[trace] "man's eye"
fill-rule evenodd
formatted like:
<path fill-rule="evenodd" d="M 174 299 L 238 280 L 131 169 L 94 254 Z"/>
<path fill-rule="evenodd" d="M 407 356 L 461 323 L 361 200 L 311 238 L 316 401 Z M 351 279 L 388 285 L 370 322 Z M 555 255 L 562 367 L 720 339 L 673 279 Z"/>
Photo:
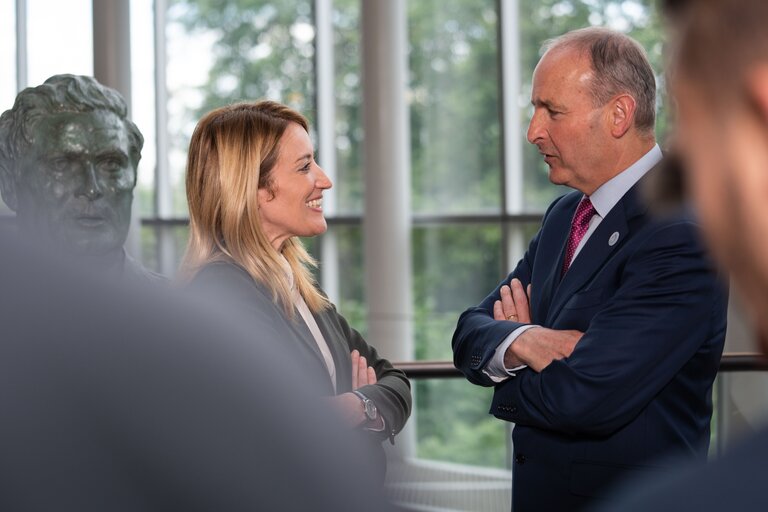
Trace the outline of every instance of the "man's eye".
<path fill-rule="evenodd" d="M 122 169 L 123 163 L 116 159 L 108 159 L 101 162 L 101 168 L 110 172 L 116 172 Z"/>
<path fill-rule="evenodd" d="M 69 166 L 69 160 L 65 158 L 58 158 L 50 161 L 50 166 L 54 171 L 61 172 L 65 171 Z"/>
<path fill-rule="evenodd" d="M 551 118 L 555 118 L 561 114 L 562 113 L 551 109 L 547 109 L 548 113 Z"/>

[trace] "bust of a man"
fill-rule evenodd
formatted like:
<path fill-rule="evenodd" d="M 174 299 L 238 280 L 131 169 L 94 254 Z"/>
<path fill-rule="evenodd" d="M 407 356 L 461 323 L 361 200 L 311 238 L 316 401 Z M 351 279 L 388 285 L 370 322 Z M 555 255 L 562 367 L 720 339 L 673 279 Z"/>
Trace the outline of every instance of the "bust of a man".
<path fill-rule="evenodd" d="M 39 86 L 25 89 L 17 96 L 14 107 L 0 115 L 0 191 L 5 202 L 16 214 L 16 223 L 20 231 L 40 237 L 111 267 L 137 266 L 126 255 L 123 248 L 130 225 L 132 200 L 143 143 L 143 137 L 136 125 L 127 118 L 127 106 L 119 93 L 86 76 L 55 75 Z"/>

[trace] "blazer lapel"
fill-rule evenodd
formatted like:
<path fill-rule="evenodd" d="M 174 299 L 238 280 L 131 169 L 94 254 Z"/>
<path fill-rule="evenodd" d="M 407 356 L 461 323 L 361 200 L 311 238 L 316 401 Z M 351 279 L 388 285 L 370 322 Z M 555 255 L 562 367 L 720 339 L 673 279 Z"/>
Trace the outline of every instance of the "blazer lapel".
<path fill-rule="evenodd" d="M 537 323 L 544 323 L 548 316 L 555 293 L 560 283 L 560 271 L 564 257 L 565 247 L 565 241 L 569 233 L 573 215 L 576 207 L 581 197 L 581 193 L 574 193 L 569 197 L 563 198 L 562 201 L 568 201 L 573 204 L 564 204 L 562 208 L 552 212 L 547 220 L 546 226 L 543 226 L 537 252 L 534 273 L 532 277 L 532 320 Z"/>
<path fill-rule="evenodd" d="M 628 220 L 636 215 L 640 214 L 645 210 L 638 198 L 639 183 L 633 186 L 608 214 L 598 226 L 587 241 L 567 272 L 556 287 L 549 309 L 547 317 L 547 325 L 552 325 L 560 311 L 574 293 L 583 287 L 599 270 L 607 259 L 624 244 L 629 234 Z M 564 257 L 561 253 L 559 264 L 554 270 L 558 280 L 562 267 Z"/>
<path fill-rule="evenodd" d="M 349 348 L 342 335 L 329 319 L 330 312 L 324 312 L 313 315 L 328 346 L 332 356 L 336 369 L 336 390 L 338 394 L 351 390 L 352 385 L 351 376 L 351 361 L 349 352 Z"/>

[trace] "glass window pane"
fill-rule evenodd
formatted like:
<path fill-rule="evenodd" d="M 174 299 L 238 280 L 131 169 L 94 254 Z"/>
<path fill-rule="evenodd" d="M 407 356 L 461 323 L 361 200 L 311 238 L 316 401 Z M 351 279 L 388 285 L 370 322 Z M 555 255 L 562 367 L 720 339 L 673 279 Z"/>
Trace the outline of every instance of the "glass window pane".
<path fill-rule="evenodd" d="M 424 459 L 497 468 L 508 468 L 507 425 L 487 413 L 493 390 L 470 385 L 462 378 L 455 379 L 433 379 L 416 381 L 416 399 L 415 414 L 417 438 L 417 457 Z M 504 487 L 508 487 L 511 481 L 506 481 Z"/>
<path fill-rule="evenodd" d="M 203 113 L 220 106 L 237 101 L 252 101 L 266 98 L 281 101 L 297 109 L 308 117 L 312 125 L 314 102 L 314 31 L 311 0 L 287 0 L 279 2 L 256 0 L 215 3 L 198 0 L 170 0 L 169 4 L 167 32 L 167 75 L 170 146 L 169 151 L 171 179 L 174 190 L 174 209 L 177 215 L 186 216 L 187 212 L 183 181 L 187 148 L 194 126 Z"/>
<path fill-rule="evenodd" d="M 363 256 L 363 235 L 361 225 L 330 225 L 329 230 L 333 235 L 336 244 L 335 253 L 338 259 L 333 265 L 336 270 L 335 275 L 324 275 L 329 279 L 333 279 L 334 283 L 324 282 L 318 277 L 321 286 L 327 289 L 336 288 L 338 295 L 338 299 L 335 304 L 340 313 L 347 319 L 350 325 L 365 337 L 367 333 L 367 313 L 365 299 L 365 283 Z M 321 240 L 322 236 L 303 240 L 311 254 L 321 261 L 321 266 L 325 264 L 321 248 Z"/>
<path fill-rule="evenodd" d="M 532 73 L 540 57 L 540 47 L 547 40 L 572 30 L 589 26 L 607 26 L 627 33 L 641 42 L 648 52 L 652 64 L 660 82 L 663 61 L 661 56 L 663 30 L 653 0 L 520 0 L 519 6 L 522 95 L 526 105 L 530 97 Z M 543 211 L 554 198 L 570 189 L 552 186 L 548 180 L 547 168 L 535 146 L 525 142 L 523 154 L 524 186 L 524 205 L 527 211 Z M 667 132 L 666 114 L 661 110 L 656 132 L 661 136 Z M 531 108 L 526 108 L 522 117 L 524 134 L 530 120 Z"/>
<path fill-rule="evenodd" d="M 462 225 L 418 227 L 413 230 L 413 279 L 414 315 L 414 335 L 415 359 L 452 359 L 451 339 L 458 317 L 465 309 L 478 303 L 491 291 L 506 274 L 503 265 L 503 254 L 500 225 Z"/>
<path fill-rule="evenodd" d="M 138 170 L 137 183 L 134 193 L 133 209 L 140 218 L 154 217 L 154 198 L 155 168 L 157 160 L 155 118 L 155 100 L 154 19 L 153 0 L 131 0 L 131 18 L 130 22 L 131 34 L 131 70 L 132 88 L 131 117 L 144 136 L 144 144 Z"/>
<path fill-rule="evenodd" d="M 187 244 L 188 236 L 188 227 L 184 225 L 166 224 L 168 225 L 158 225 L 142 226 L 140 233 L 141 254 L 140 261 L 148 269 L 173 279 L 176 275 Z"/>
<path fill-rule="evenodd" d="M 39 85 L 52 75 L 65 73 L 87 75 L 93 75 L 93 49 L 92 0 L 69 0 L 65 2 L 58 0 L 27 0 L 28 45 L 28 85 L 33 86 Z"/>
<path fill-rule="evenodd" d="M 336 119 L 336 147 L 337 155 L 336 178 L 337 210 L 339 214 L 352 214 L 362 212 L 363 197 L 362 148 L 363 135 L 360 78 L 360 0 L 333 0 L 333 16 L 334 44 Z"/>
<path fill-rule="evenodd" d="M 717 455 L 718 451 L 723 452 L 734 446 L 747 437 L 764 427 L 768 408 L 768 372 L 720 372 L 716 388 L 718 392 L 715 396 L 715 411 L 712 424 L 712 434 L 713 442 L 709 452 L 711 456 Z"/>
<path fill-rule="evenodd" d="M 438 213 L 499 212 L 501 204 L 501 154 L 500 145 L 497 12 L 495 0 L 422 0 L 408 3 L 411 81 L 410 91 L 413 203 L 415 212 Z"/>

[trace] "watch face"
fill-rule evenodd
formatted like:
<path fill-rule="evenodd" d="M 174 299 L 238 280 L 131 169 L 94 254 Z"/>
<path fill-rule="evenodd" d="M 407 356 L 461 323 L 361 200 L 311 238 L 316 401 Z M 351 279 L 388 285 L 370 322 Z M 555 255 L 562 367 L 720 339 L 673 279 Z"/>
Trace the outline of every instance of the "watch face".
<path fill-rule="evenodd" d="M 365 403 L 365 413 L 367 417 L 371 420 L 372 420 L 376 419 L 378 415 L 376 406 L 375 405 L 371 400 L 367 400 Z"/>

